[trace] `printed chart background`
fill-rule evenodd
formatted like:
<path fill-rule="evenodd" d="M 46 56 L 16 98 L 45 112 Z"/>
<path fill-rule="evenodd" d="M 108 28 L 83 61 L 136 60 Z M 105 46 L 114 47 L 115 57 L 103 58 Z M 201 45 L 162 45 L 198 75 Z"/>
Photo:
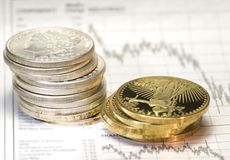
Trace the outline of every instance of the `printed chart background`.
<path fill-rule="evenodd" d="M 172 1 L 168 0 L 123 1 L 119 0 L 113 1 L 99 0 L 95 1 L 71 0 L 39 0 L 35 1 L 27 0 L 0 0 L 0 50 L 3 51 L 5 42 L 12 34 L 28 28 L 40 26 L 63 26 L 79 29 L 91 35 L 95 41 L 96 52 L 105 58 L 107 66 L 106 77 L 109 95 L 125 82 L 141 76 L 162 75 L 177 76 L 197 82 L 209 91 L 211 98 L 210 108 L 203 118 L 201 129 L 193 136 L 181 142 L 173 143 L 143 144 L 128 140 L 108 131 L 101 122 L 91 126 L 65 126 L 48 124 L 33 119 L 22 113 L 17 107 L 17 95 L 13 91 L 11 80 L 11 73 L 8 67 L 4 64 L 2 55 L 0 58 L 0 95 L 1 101 L 0 114 L 0 159 L 9 160 L 57 160 L 62 159 L 75 160 L 79 159 L 86 160 L 140 160 L 165 159 L 169 160 L 190 159 L 217 159 L 221 160 L 230 158 L 230 2 L 226 0 L 176 0 Z"/>

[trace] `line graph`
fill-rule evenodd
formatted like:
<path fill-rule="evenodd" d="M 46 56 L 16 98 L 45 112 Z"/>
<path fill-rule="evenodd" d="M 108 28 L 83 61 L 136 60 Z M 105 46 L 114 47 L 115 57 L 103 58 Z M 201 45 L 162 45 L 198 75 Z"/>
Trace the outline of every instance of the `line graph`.
<path fill-rule="evenodd" d="M 121 157 L 126 160 L 140 160 L 142 159 L 142 155 L 147 154 L 155 154 L 153 153 L 159 154 L 164 151 L 172 151 L 176 153 L 181 153 L 187 151 L 192 153 L 193 155 L 198 156 L 202 154 L 203 154 L 209 157 L 214 157 L 219 159 L 220 160 L 224 160 L 225 158 L 220 154 L 216 152 L 208 145 L 207 141 L 205 141 L 205 145 L 203 146 L 201 145 L 195 148 L 190 146 L 189 143 L 186 143 L 178 147 L 174 147 L 173 145 L 169 145 L 164 143 L 156 145 L 152 145 L 148 146 L 149 145 L 143 145 L 143 146 L 139 151 L 135 152 L 131 151 L 129 152 L 125 152 L 115 147 L 114 145 L 110 144 L 103 146 L 102 145 L 102 150 L 105 151 L 107 151 L 115 153 Z"/>
<path fill-rule="evenodd" d="M 203 80 L 205 82 L 209 89 L 212 97 L 215 102 L 219 115 L 220 113 L 220 105 L 224 105 L 224 99 L 229 106 L 230 104 L 230 82 L 228 85 L 229 87 L 225 90 L 223 86 L 224 85 L 218 84 L 213 80 L 213 77 L 208 77 L 202 68 L 198 60 L 193 57 L 192 54 L 186 53 L 185 49 L 181 45 L 179 48 L 175 47 L 169 43 L 162 41 L 158 43 L 151 43 L 150 41 L 144 40 L 143 40 L 136 44 L 133 44 L 127 43 L 122 46 L 120 52 L 113 50 L 108 49 L 104 44 L 104 42 L 100 35 L 97 32 L 93 25 L 89 25 L 88 29 L 90 34 L 92 34 L 94 38 L 99 44 L 101 46 L 106 57 L 111 58 L 113 58 L 122 63 L 123 63 L 125 58 L 128 54 L 132 56 L 132 57 L 136 57 L 140 56 L 143 52 L 144 51 L 150 51 L 153 55 L 158 54 L 160 54 L 163 50 L 167 53 L 169 57 L 173 57 L 177 59 L 182 67 L 186 68 L 187 64 L 188 65 L 192 66 L 194 70 L 199 72 L 200 73 Z"/>

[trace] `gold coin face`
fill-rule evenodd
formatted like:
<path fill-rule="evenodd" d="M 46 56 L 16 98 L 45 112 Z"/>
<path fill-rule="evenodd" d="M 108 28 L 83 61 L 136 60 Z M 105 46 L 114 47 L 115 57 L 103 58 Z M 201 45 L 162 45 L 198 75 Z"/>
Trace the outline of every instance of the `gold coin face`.
<path fill-rule="evenodd" d="M 146 77 L 133 80 L 126 83 L 118 89 L 116 96 L 117 96 L 117 100 L 123 112 L 136 119 L 151 122 L 155 119 L 174 119 L 182 117 L 187 117 L 192 116 L 198 113 L 202 112 L 207 109 L 210 99 L 208 92 L 204 88 L 197 84 L 193 82 L 186 80 L 178 78 L 172 77 L 168 77 L 159 76 L 155 77 Z"/>

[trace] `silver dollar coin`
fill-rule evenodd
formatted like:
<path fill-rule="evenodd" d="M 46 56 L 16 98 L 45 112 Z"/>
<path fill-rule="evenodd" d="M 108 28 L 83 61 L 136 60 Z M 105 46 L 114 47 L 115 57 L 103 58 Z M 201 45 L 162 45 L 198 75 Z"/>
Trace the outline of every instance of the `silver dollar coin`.
<path fill-rule="evenodd" d="M 54 75 L 67 73 L 75 70 L 79 69 L 88 64 L 91 59 L 83 62 L 72 65 L 69 65 L 65 67 L 58 67 L 50 68 L 32 67 L 20 64 L 15 62 L 8 57 L 7 56 L 5 50 L 4 53 L 4 60 L 9 66 L 12 70 L 13 71 L 15 71 L 15 73 L 29 74 L 31 75 L 35 74 L 42 75 Z"/>
<path fill-rule="evenodd" d="M 36 28 L 20 32 L 9 39 L 6 45 L 6 52 L 8 57 L 12 60 L 18 63 L 25 65 L 36 67 L 62 67 L 67 65 L 71 65 L 79 63 L 89 59 L 94 55 L 94 44 L 92 38 L 86 34 L 74 29 L 65 28 L 59 27 L 42 27 L 40 28 Z"/>
<path fill-rule="evenodd" d="M 20 72 L 16 71 L 18 70 L 14 70 L 13 69 L 14 68 L 10 68 L 14 71 L 13 72 L 20 76 L 20 77 L 24 77 L 24 79 L 31 79 L 36 81 L 39 80 L 58 82 L 62 81 L 66 81 L 74 79 L 79 78 L 90 73 L 91 72 L 97 67 L 98 63 L 98 59 L 96 55 L 90 60 L 90 62 L 81 68 L 67 73 L 62 74 L 48 75 L 31 74 L 27 74 Z"/>
<path fill-rule="evenodd" d="M 68 102 L 64 101 L 65 102 L 56 102 L 56 103 L 49 101 L 39 101 L 39 99 L 37 99 L 28 95 L 22 93 L 21 90 L 17 90 L 17 88 L 15 88 L 18 93 L 18 96 L 24 100 L 31 103 L 36 105 L 39 106 L 47 108 L 68 108 L 81 107 L 81 106 L 90 104 L 95 101 L 106 95 L 106 86 L 105 82 L 103 82 L 101 87 L 99 87 L 97 92 L 94 94 L 86 98 L 82 99 L 75 101 L 77 100 L 72 100 Z"/>
<path fill-rule="evenodd" d="M 22 77 L 16 76 L 16 81 L 21 84 L 28 90 L 32 90 L 36 92 L 37 93 L 43 94 L 45 93 L 51 95 L 60 95 L 60 93 L 65 94 L 71 94 L 81 92 L 92 88 L 98 85 L 101 81 L 103 77 L 105 70 L 105 63 L 102 57 L 98 56 L 98 66 L 90 73 L 82 77 L 75 79 L 61 82 L 56 82 L 37 80 L 32 80 L 25 77 Z"/>

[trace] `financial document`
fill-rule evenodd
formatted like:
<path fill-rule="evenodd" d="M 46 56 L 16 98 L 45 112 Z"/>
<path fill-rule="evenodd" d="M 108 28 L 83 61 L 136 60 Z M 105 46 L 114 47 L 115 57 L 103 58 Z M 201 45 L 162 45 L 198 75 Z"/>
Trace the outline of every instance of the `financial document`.
<path fill-rule="evenodd" d="M 0 56 L 0 131 L 0 160 L 7 160 L 124 160 L 174 160 L 184 159 L 193 160 L 213 159 L 218 160 L 230 159 L 230 1 L 224 0 L 147 0 L 139 1 L 129 0 L 125 1 L 119 0 L 114 1 L 102 0 L 77 0 L 0 0 L 0 50 L 3 51 L 6 40 L 15 33 L 29 28 L 43 26 L 59 26 L 75 28 L 87 33 L 94 39 L 96 52 L 104 58 L 107 65 L 106 78 L 109 95 L 125 82 L 141 76 L 157 76 L 162 75 L 179 77 L 193 81 L 201 85 L 208 90 L 211 98 L 210 106 L 202 121 L 202 126 L 192 137 L 188 137 L 184 141 L 169 143 L 140 143 L 123 138 L 107 130 L 102 122 L 87 126 L 67 125 L 58 125 L 50 124 L 36 120 L 22 113 L 18 107 L 17 96 L 12 87 L 12 73 L 3 61 L 3 56 Z"/>

